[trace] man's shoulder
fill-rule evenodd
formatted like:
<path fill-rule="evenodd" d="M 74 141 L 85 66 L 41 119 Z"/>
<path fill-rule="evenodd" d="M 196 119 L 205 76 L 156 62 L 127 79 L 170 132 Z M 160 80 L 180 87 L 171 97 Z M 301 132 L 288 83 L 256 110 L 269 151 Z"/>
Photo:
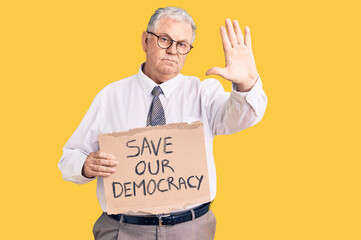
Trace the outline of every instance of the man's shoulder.
<path fill-rule="evenodd" d="M 195 76 L 185 75 L 181 74 L 182 78 L 188 81 L 200 81 L 200 79 L 199 78 Z"/>
<path fill-rule="evenodd" d="M 214 78 L 206 78 L 202 80 L 199 80 L 201 79 L 195 76 L 182 75 L 185 80 L 196 83 L 213 83 L 218 82 L 220 81 Z"/>
<path fill-rule="evenodd" d="M 199 85 L 201 82 L 201 80 L 197 77 L 196 76 L 192 76 L 182 75 L 182 84 L 183 86 L 188 85 Z"/>
<path fill-rule="evenodd" d="M 208 78 L 201 80 L 198 77 L 194 76 L 189 76 L 183 75 L 184 82 L 188 82 L 190 84 L 195 84 L 200 86 L 201 87 L 205 87 L 211 85 L 221 85 L 219 80 L 218 80 L 214 78 Z"/>
<path fill-rule="evenodd" d="M 124 89 L 129 89 L 129 87 L 137 82 L 137 76 L 136 74 L 113 82 L 112 82 L 107 85 L 102 89 L 99 91 L 95 98 L 96 99 L 100 101 L 104 100 L 104 99 L 114 95 L 114 94 L 118 94 L 124 92 L 122 91 L 127 91 Z"/>
<path fill-rule="evenodd" d="M 118 87 L 125 87 L 129 85 L 134 84 L 137 79 L 137 74 L 130 76 L 110 83 L 103 88 L 103 90 L 107 91 L 108 90 L 112 90 Z"/>
<path fill-rule="evenodd" d="M 137 77 L 136 77 L 137 75 L 136 74 L 116 81 L 110 83 L 103 88 L 99 93 L 110 93 L 115 91 L 119 91 L 119 89 L 126 87 L 128 87 L 133 84 L 136 83 Z"/>

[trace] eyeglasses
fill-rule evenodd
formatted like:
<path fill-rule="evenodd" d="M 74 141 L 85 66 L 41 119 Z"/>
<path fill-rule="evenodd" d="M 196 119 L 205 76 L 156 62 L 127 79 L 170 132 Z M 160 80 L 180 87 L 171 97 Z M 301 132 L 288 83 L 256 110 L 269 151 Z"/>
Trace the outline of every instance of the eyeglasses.
<path fill-rule="evenodd" d="M 152 32 L 148 32 L 147 30 L 147 33 L 154 35 L 156 38 L 157 36 L 157 43 L 159 47 L 163 49 L 167 49 L 171 47 L 174 41 L 176 44 L 176 49 L 178 53 L 184 55 L 188 54 L 193 47 L 192 45 L 185 41 L 176 41 L 170 38 L 169 36 L 165 35 L 158 36 L 158 35 Z"/>

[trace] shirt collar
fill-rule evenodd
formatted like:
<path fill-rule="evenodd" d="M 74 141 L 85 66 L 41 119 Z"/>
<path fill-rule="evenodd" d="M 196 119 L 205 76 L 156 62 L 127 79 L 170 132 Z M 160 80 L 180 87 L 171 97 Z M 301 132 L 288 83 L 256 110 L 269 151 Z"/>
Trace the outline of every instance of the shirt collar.
<path fill-rule="evenodd" d="M 141 86 L 143 90 L 146 94 L 147 96 L 151 96 L 152 89 L 156 86 L 160 86 L 162 90 L 165 97 L 166 98 L 168 98 L 171 94 L 177 87 L 181 80 L 183 76 L 182 74 L 179 74 L 175 77 L 166 81 L 166 82 L 159 84 L 157 84 L 151 79 L 143 73 L 142 69 L 144 65 L 144 62 L 140 67 L 137 76 L 138 81 Z"/>

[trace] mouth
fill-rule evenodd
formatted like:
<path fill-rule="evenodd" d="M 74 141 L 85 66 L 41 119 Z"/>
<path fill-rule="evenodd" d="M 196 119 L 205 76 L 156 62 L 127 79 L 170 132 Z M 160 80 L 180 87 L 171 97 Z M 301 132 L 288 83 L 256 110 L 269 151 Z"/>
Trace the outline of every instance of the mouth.
<path fill-rule="evenodd" d="M 165 61 L 172 62 L 176 64 L 177 62 L 175 60 L 169 59 L 162 59 Z"/>

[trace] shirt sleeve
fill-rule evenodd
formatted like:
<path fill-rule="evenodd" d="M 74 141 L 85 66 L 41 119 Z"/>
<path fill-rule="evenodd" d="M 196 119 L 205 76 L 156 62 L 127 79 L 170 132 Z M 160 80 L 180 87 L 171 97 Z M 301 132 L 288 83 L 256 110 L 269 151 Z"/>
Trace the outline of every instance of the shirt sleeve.
<path fill-rule="evenodd" d="M 263 118 L 267 104 L 268 99 L 263 89 L 260 76 L 251 90 L 247 92 L 238 92 L 236 84 L 232 84 L 232 92 L 225 92 L 219 81 L 215 79 L 207 79 L 203 81 L 202 92 L 202 97 L 204 102 L 205 110 L 207 114 L 208 122 L 214 135 L 231 134 L 242 130 L 252 126 L 259 122 Z"/>
<path fill-rule="evenodd" d="M 92 103 L 90 107 L 79 125 L 73 134 L 63 148 L 63 154 L 58 164 L 58 166 L 62 174 L 64 180 L 73 182 L 79 184 L 88 183 L 96 178 L 87 178 L 82 175 L 82 169 L 87 156 L 91 153 L 99 150 L 98 142 L 99 124 L 99 109 L 97 96 Z"/>

